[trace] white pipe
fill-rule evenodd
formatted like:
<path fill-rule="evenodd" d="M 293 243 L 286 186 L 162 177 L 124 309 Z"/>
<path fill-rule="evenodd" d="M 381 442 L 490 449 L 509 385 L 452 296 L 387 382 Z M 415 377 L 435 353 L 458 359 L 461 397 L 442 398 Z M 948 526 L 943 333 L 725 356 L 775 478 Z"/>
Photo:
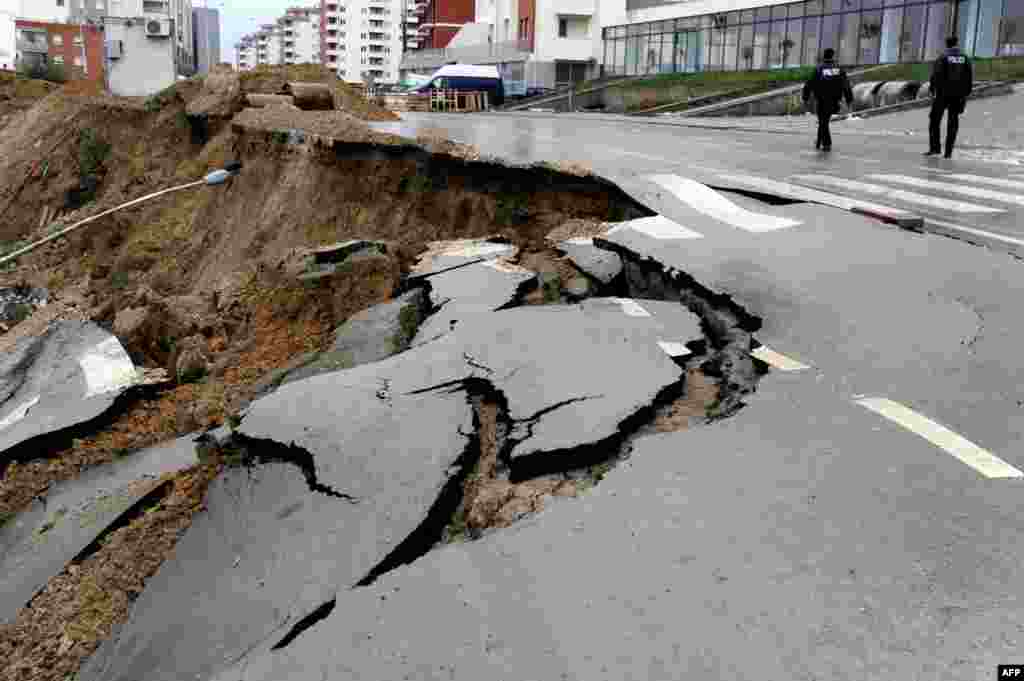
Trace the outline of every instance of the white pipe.
<path fill-rule="evenodd" d="M 205 184 L 207 184 L 206 178 L 190 183 L 158 191 L 125 203 L 78 222 L 52 235 L 45 237 L 14 252 L 0 258 L 0 266 L 36 249 L 36 248 L 61 237 L 80 227 L 120 210 L 133 206 L 150 199 L 173 192 Z"/>

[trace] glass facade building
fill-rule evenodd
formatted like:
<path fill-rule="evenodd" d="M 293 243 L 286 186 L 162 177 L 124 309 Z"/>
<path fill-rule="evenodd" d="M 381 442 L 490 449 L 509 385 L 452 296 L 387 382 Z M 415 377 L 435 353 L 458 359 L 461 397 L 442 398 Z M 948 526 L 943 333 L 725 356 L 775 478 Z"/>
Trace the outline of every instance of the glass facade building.
<path fill-rule="evenodd" d="M 610 27 L 603 29 L 605 74 L 610 75 L 636 75 L 705 70 L 741 70 L 783 68 L 817 64 L 824 49 L 832 46 L 841 65 L 864 65 L 884 63 L 929 61 L 938 57 L 945 49 L 944 40 L 949 34 L 958 34 L 964 52 L 979 57 L 1024 55 L 1024 31 L 1018 30 L 1024 22 L 1024 0 L 945 0 L 938 2 L 919 2 L 912 0 L 809 0 L 750 9 Z M 646 7 L 652 6 L 651 0 L 639 0 Z M 654 1 L 657 6 L 672 4 Z"/>

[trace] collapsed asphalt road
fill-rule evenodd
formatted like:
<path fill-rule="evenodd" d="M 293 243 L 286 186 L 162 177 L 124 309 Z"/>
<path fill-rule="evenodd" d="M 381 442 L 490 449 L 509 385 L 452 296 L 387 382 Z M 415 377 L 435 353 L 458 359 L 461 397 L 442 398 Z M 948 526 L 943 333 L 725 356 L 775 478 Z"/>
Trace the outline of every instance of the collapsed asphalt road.
<path fill-rule="evenodd" d="M 517 276 L 467 292 L 466 318 L 403 354 L 361 367 L 295 381 L 253 404 L 230 443 L 249 464 L 218 480 L 200 517 L 136 603 L 131 618 L 82 670 L 81 679 L 553 678 L 568 679 L 685 678 L 982 678 L 1014 655 L 1024 624 L 1021 558 L 1007 548 L 1021 543 L 1019 427 L 1015 341 L 1021 330 L 1012 302 L 1021 274 L 1014 259 L 949 240 L 901 232 L 841 211 L 810 205 L 769 206 L 740 196 L 676 193 L 671 182 L 650 182 L 636 194 L 661 215 L 624 223 L 600 239 L 578 241 L 580 266 L 602 248 L 622 270 L 608 280 L 620 297 L 589 300 L 581 305 L 497 310 L 491 291 L 518 292 Z M 512 477 L 564 475 L 602 455 L 620 463 L 593 492 L 474 541 L 439 545 L 478 447 L 484 401 L 498 406 L 503 473 Z M 703 363 L 748 405 L 702 428 L 637 437 L 655 405 L 682 392 L 680 364 L 702 344 L 715 358 Z M 774 369 L 752 389 L 757 370 Z"/>
<path fill-rule="evenodd" d="M 480 401 L 497 402 L 504 431 L 501 464 L 509 480 L 565 474 L 620 457 L 623 437 L 653 419 L 655 407 L 679 397 L 686 389 L 677 357 L 689 343 L 703 341 L 699 318 L 676 304 L 597 299 L 575 306 L 549 306 L 490 311 L 484 320 L 477 289 L 467 289 L 468 304 L 453 300 L 453 309 L 464 310 L 466 323 L 390 359 L 287 383 L 251 405 L 231 442 L 257 467 L 234 469 L 211 486 L 207 512 L 194 524 L 136 604 L 131 620 L 84 667 L 82 679 L 206 678 L 240 659 L 292 646 L 351 593 L 401 565 L 416 560 L 438 542 L 460 501 L 462 484 L 480 456 Z M 514 270 L 506 299 L 490 301 L 494 308 L 509 302 L 522 276 Z"/>

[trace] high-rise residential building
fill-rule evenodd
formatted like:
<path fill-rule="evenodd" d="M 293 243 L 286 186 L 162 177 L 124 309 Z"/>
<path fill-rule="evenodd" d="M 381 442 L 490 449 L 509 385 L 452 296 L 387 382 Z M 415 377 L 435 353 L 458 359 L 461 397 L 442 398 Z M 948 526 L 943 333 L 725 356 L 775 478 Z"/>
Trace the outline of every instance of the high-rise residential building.
<path fill-rule="evenodd" d="M 283 32 L 283 62 L 287 64 L 321 63 L 321 43 L 320 39 L 321 27 L 321 13 L 319 7 L 291 7 L 286 10 L 286 14 L 277 21 Z"/>
<path fill-rule="evenodd" d="M 283 30 L 275 23 L 261 25 L 259 31 L 255 34 L 256 40 L 256 65 L 278 65 L 284 63 L 283 48 Z"/>
<path fill-rule="evenodd" d="M 236 56 L 236 67 L 240 70 L 249 70 L 255 67 L 257 63 L 256 38 L 254 34 L 250 34 L 242 37 L 235 46 Z"/>
<path fill-rule="evenodd" d="M 14 70 L 16 65 L 15 62 L 16 56 L 14 14 L 0 13 L 0 70 Z"/>
<path fill-rule="evenodd" d="M 193 8 L 193 40 L 196 70 L 200 75 L 207 75 L 213 66 L 217 65 L 220 61 L 220 30 L 219 13 L 217 9 L 201 8 Z"/>
<path fill-rule="evenodd" d="M 407 12 L 406 0 L 322 0 L 322 62 L 337 72 L 341 79 L 351 82 L 390 84 L 398 82 L 403 43 L 404 18 Z"/>

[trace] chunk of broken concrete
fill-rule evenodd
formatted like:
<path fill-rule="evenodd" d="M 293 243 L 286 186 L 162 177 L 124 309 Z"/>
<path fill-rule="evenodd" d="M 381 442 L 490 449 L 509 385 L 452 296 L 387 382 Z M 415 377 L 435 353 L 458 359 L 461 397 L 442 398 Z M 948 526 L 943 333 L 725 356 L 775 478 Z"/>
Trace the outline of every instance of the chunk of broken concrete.
<path fill-rule="evenodd" d="M 71 426 L 84 427 L 99 417 L 112 406 L 119 395 L 139 382 L 140 376 L 124 348 L 113 335 L 91 322 L 61 321 L 53 324 L 40 336 L 21 339 L 13 350 L 0 356 L 0 453 L 0 471 L 8 461 L 44 454 L 44 439 L 58 439 Z"/>

